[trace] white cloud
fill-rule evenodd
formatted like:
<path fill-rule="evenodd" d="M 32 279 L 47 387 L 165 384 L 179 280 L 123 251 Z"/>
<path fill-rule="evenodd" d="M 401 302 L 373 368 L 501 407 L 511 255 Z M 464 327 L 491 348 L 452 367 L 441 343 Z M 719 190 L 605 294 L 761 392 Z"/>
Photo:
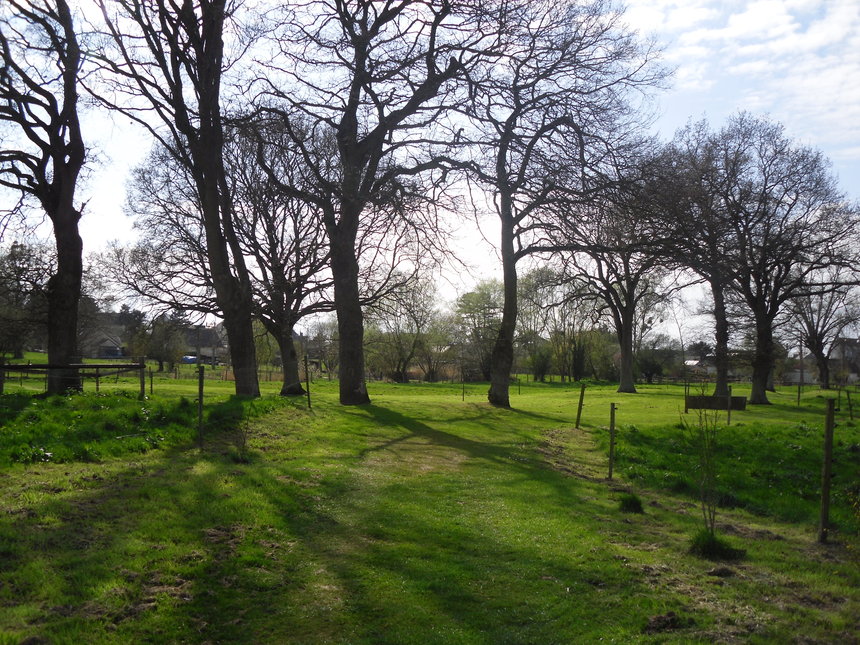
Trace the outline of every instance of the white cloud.
<path fill-rule="evenodd" d="M 629 23 L 647 33 L 657 32 L 662 35 L 682 33 L 708 21 L 719 17 L 720 12 L 710 0 L 631 0 L 626 3 L 627 8 L 625 15 Z"/>
<path fill-rule="evenodd" d="M 718 125 L 731 113 L 741 109 L 768 114 L 785 124 L 789 135 L 820 148 L 838 164 L 846 190 L 860 198 L 860 60 L 860 0 L 699 0 L 692 2 L 665 0 L 633 0 L 634 16 L 646 16 L 665 46 L 665 59 L 677 67 L 673 91 L 661 99 L 672 115 L 680 116 L 684 105 L 689 106 L 687 116 L 697 117 L 696 110 L 706 109 L 714 125 Z"/>
<path fill-rule="evenodd" d="M 685 6 L 681 7 L 677 7 L 669 11 L 666 16 L 665 23 L 665 27 L 669 30 L 675 32 L 682 32 L 699 25 L 719 17 L 719 11 L 713 8 L 709 8 L 704 6 Z"/>
<path fill-rule="evenodd" d="M 687 64 L 678 68 L 675 77 L 677 87 L 685 90 L 694 91 L 706 91 L 710 89 L 715 85 L 715 80 L 708 74 L 709 70 L 706 64 L 691 65 Z"/>

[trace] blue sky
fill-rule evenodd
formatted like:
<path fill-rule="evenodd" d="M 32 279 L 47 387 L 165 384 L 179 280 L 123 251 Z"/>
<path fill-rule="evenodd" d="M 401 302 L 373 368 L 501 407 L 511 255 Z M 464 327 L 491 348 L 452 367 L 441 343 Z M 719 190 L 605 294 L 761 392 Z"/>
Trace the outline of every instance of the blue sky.
<path fill-rule="evenodd" d="M 705 118 L 717 129 L 738 109 L 768 115 L 785 126 L 787 135 L 801 143 L 820 149 L 831 161 L 843 191 L 853 200 L 860 200 L 860 0 L 627 0 L 626 21 L 645 35 L 653 35 L 662 46 L 665 63 L 676 69 L 671 89 L 656 96 L 661 116 L 655 125 L 666 140 L 689 119 Z"/>

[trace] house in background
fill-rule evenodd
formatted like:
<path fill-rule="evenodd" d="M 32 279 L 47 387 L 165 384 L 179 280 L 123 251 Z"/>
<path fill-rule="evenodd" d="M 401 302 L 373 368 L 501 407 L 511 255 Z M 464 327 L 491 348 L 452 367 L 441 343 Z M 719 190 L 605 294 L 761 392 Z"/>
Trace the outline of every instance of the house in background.
<path fill-rule="evenodd" d="M 716 373 L 716 368 L 712 358 L 710 357 L 704 357 L 706 358 L 690 359 L 684 360 L 684 365 L 685 371 L 688 377 L 697 378 L 706 378 L 714 376 Z"/>
<path fill-rule="evenodd" d="M 123 341 L 124 329 L 122 325 L 116 323 L 116 316 L 110 311 L 96 316 L 82 324 L 79 330 L 78 343 L 80 355 L 85 358 L 120 358 L 126 355 Z"/>
<path fill-rule="evenodd" d="M 819 381 L 818 369 L 812 357 L 804 355 L 801 367 L 800 360 L 795 357 L 789 358 L 791 367 L 783 371 L 781 381 L 785 385 L 817 385 Z"/>
<path fill-rule="evenodd" d="M 830 370 L 835 382 L 857 383 L 860 378 L 860 339 L 854 338 L 839 338 L 834 341 L 830 356 Z"/>
<path fill-rule="evenodd" d="M 182 362 L 199 362 L 210 365 L 227 363 L 228 353 L 225 330 L 220 323 L 211 327 L 199 325 L 186 328 L 184 337 L 185 345 Z"/>

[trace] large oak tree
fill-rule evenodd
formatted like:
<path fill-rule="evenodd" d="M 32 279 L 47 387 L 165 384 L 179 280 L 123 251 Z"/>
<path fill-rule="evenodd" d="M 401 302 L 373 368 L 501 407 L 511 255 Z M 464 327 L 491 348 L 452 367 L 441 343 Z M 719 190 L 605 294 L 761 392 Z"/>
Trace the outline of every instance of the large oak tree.
<path fill-rule="evenodd" d="M 82 206 L 76 202 L 76 189 L 87 156 L 78 113 L 79 85 L 82 57 L 72 13 L 66 0 L 44 0 L 32 1 L 6 0 L 0 11 L 0 126 L 5 126 L 0 143 L 0 186 L 10 189 L 21 197 L 17 207 L 24 208 L 26 199 L 34 199 L 50 220 L 56 245 L 56 268 L 47 285 L 48 315 L 48 359 L 50 364 L 61 367 L 77 360 L 78 311 L 83 278 L 82 241 L 78 230 Z M 60 368 L 49 370 L 47 387 L 50 394 L 81 388 L 77 370 Z"/>
<path fill-rule="evenodd" d="M 766 391 L 775 362 L 774 324 L 783 309 L 791 298 L 831 291 L 837 286 L 824 270 L 839 266 L 854 267 L 857 259 L 858 211 L 844 199 L 825 159 L 819 151 L 797 144 L 788 137 L 780 124 L 741 112 L 713 137 L 728 179 L 719 189 L 726 217 L 732 232 L 730 258 L 734 268 L 732 286 L 752 316 L 755 343 L 750 403 L 769 404 Z"/>
<path fill-rule="evenodd" d="M 491 385 L 487 396 L 492 405 L 509 407 L 509 388 L 517 314 L 517 262 L 547 245 L 546 228 L 551 227 L 551 212 L 561 199 L 568 203 L 586 201 L 612 183 L 612 176 L 639 124 L 633 124 L 632 92 L 658 85 L 665 73 L 654 61 L 656 53 L 623 24 L 621 13 L 610 3 L 602 0 L 575 2 L 563 0 L 500 3 L 496 15 L 502 39 L 499 55 L 489 59 L 474 77 L 476 90 L 467 112 L 476 128 L 471 172 L 490 193 L 501 231 L 500 251 L 503 273 L 504 307 L 491 362 Z"/>
<path fill-rule="evenodd" d="M 342 1 L 317 0 L 286 8 L 274 44 L 276 51 L 270 59 L 260 61 L 261 74 L 257 86 L 261 110 L 278 113 L 288 126 L 299 123 L 295 140 L 300 149 L 308 132 L 312 141 L 327 133 L 337 142 L 332 157 L 317 164 L 315 190 L 297 191 L 295 196 L 311 201 L 322 210 L 330 251 L 340 343 L 340 402 L 348 405 L 368 403 L 363 342 L 364 322 L 359 278 L 360 262 L 357 240 L 363 221 L 380 207 L 395 213 L 406 201 L 426 199 L 444 179 L 444 158 L 454 137 L 444 118 L 454 104 L 464 99 L 464 82 L 476 59 L 486 56 L 496 40 L 497 26 L 486 16 L 482 4 L 466 0 Z M 425 209 L 409 208 L 402 214 L 407 221 L 423 220 L 422 227 L 435 225 L 434 207 L 428 198 Z"/>
<path fill-rule="evenodd" d="M 190 172 L 202 219 L 207 266 L 219 313 L 223 318 L 229 344 L 237 395 L 260 396 L 252 322 L 252 285 L 235 228 L 233 200 L 224 162 L 224 121 L 222 103 L 222 83 L 225 71 L 236 62 L 225 47 L 225 37 L 240 50 L 235 17 L 238 4 L 225 0 L 96 0 L 103 13 L 104 31 L 108 44 L 98 57 L 101 67 L 101 84 L 92 88 L 103 103 L 136 121 L 147 129 L 173 158 Z"/>

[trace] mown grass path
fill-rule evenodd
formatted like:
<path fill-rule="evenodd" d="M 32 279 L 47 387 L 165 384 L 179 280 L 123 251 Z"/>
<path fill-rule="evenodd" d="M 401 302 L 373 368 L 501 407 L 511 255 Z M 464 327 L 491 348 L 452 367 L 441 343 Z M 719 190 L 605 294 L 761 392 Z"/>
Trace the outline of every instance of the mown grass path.
<path fill-rule="evenodd" d="M 610 390 L 595 392 L 583 429 L 573 429 L 575 393 L 569 389 L 537 387 L 513 400 L 516 410 L 493 410 L 474 395 L 464 402 L 443 388 L 378 388 L 372 405 L 348 409 L 336 405 L 334 390 L 319 392 L 312 412 L 287 402 L 245 423 L 250 459 L 237 459 L 235 432 L 207 436 L 202 452 L 190 444 L 99 463 L 37 464 L 0 471 L 0 643 L 132 643 L 446 643 L 711 642 L 856 642 L 860 628 L 860 570 L 848 536 L 834 545 L 818 546 L 808 522 L 789 523 L 738 509 L 721 509 L 718 518 L 723 533 L 749 553 L 741 563 L 713 563 L 687 555 L 688 538 L 700 524 L 695 498 L 650 485 L 641 477 L 605 481 L 605 434 L 600 409 L 614 396 Z M 635 433 L 646 435 L 650 451 L 677 419 L 677 411 L 656 392 L 621 401 L 622 409 L 639 416 Z M 620 512 L 618 494 L 634 487 L 646 507 L 643 515 Z M 635 442 L 622 446 L 637 456 Z"/>

